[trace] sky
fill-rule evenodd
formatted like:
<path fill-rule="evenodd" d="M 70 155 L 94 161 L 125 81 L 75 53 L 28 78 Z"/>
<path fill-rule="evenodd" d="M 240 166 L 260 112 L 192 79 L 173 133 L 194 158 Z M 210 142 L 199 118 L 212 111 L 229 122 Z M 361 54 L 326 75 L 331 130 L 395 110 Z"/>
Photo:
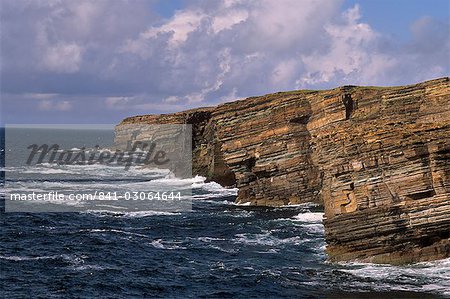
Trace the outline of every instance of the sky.
<path fill-rule="evenodd" d="M 210 106 L 242 98 L 274 92 L 298 89 L 327 89 L 349 84 L 388 86 L 409 84 L 449 75 L 450 63 L 450 1 L 445 0 L 149 0 L 0 0 L 1 58 L 0 96 L 1 124 L 114 124 L 131 115 L 169 113 L 202 106 Z"/>

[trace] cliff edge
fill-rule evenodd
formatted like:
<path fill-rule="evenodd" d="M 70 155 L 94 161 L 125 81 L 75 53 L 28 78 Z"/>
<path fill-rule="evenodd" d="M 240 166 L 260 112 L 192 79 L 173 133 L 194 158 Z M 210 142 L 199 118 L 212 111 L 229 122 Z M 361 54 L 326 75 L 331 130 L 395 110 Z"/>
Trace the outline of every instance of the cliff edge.
<path fill-rule="evenodd" d="M 450 257 L 450 97 L 449 78 L 441 78 L 413 85 L 396 87 L 368 87 L 346 86 L 330 90 L 281 92 L 223 104 L 216 107 L 195 109 L 167 115 L 145 115 L 126 118 L 116 128 L 116 141 L 132 138 L 125 125 L 135 123 L 158 124 L 192 123 L 193 137 L 193 174 L 199 174 L 224 185 L 236 185 L 239 189 L 237 203 L 249 202 L 253 205 L 276 206 L 309 202 L 322 202 L 325 209 L 324 224 L 329 258 L 334 261 L 354 259 L 381 263 L 402 263 L 423 261 Z"/>

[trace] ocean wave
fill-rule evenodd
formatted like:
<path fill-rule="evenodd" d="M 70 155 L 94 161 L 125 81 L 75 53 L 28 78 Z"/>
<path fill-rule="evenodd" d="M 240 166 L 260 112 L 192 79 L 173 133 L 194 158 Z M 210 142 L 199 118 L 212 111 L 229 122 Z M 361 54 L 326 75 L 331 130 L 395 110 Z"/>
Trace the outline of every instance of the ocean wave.
<path fill-rule="evenodd" d="M 197 238 L 196 239 L 202 242 L 211 243 L 213 241 L 222 241 L 227 240 L 223 238 L 207 237 L 199 237 Z"/>
<path fill-rule="evenodd" d="M 101 217 L 108 217 L 115 216 L 113 217 L 135 218 L 140 218 L 154 216 L 172 216 L 181 214 L 180 212 L 176 212 L 156 211 L 145 211 L 123 212 L 115 212 L 107 210 L 89 210 L 85 212 L 82 213 L 86 213 Z"/>
<path fill-rule="evenodd" d="M 209 244 L 208 246 L 207 244 L 207 248 L 213 249 L 221 252 L 228 253 L 235 253 L 239 251 L 238 249 L 228 248 L 221 247 L 216 245 Z"/>
<path fill-rule="evenodd" d="M 214 204 L 221 203 L 223 203 L 227 205 L 236 205 L 233 198 L 233 200 L 225 200 L 221 201 L 213 200 L 207 200 L 210 199 L 214 199 L 228 197 L 232 197 L 234 198 L 235 196 L 233 192 L 229 192 L 225 190 L 221 192 L 214 193 L 196 194 L 192 195 L 192 199 L 202 200 L 204 202 L 210 202 Z"/>
<path fill-rule="evenodd" d="M 323 219 L 324 213 L 318 212 L 307 212 L 305 213 L 300 213 L 297 215 L 292 217 L 293 220 L 296 221 L 308 223 L 322 223 Z"/>
<path fill-rule="evenodd" d="M 299 245 L 304 243 L 310 241 L 310 239 L 302 238 L 298 236 L 287 238 L 278 238 L 273 236 L 270 231 L 266 233 L 258 234 L 246 234 L 248 233 L 240 234 L 235 234 L 235 238 L 231 239 L 232 242 L 240 244 L 253 245 L 276 246 L 282 245 L 284 244 Z"/>
<path fill-rule="evenodd" d="M 418 263 L 409 265 L 397 266 L 385 264 L 379 264 L 352 262 L 341 262 L 337 264 L 344 268 L 340 271 L 365 279 L 369 278 L 371 280 L 376 281 L 376 286 L 381 290 L 388 290 L 386 289 L 432 292 L 446 295 L 450 295 L 450 258 L 429 262 Z M 402 282 L 402 285 L 397 285 L 398 280 Z"/>
<path fill-rule="evenodd" d="M 323 236 L 325 232 L 324 227 L 322 224 L 309 223 L 307 224 L 303 224 L 302 226 L 306 231 L 308 233 L 314 235 Z"/>
<path fill-rule="evenodd" d="M 0 259 L 19 262 L 22 261 L 30 261 L 49 260 L 61 260 L 72 263 L 76 263 L 83 259 L 85 257 L 83 256 L 77 256 L 65 254 L 64 254 L 59 255 L 37 256 L 20 256 L 14 255 L 8 256 L 0 255 Z"/>
<path fill-rule="evenodd" d="M 85 260 L 88 256 L 84 255 L 63 254 L 59 254 L 57 255 L 32 256 L 28 256 L 10 255 L 11 256 L 0 255 L 0 259 L 17 262 L 36 261 L 56 260 L 60 260 L 71 265 L 72 265 L 72 267 L 84 264 Z M 91 267 L 87 265 L 86 265 L 84 266 Z M 94 267 L 96 266 L 91 266 Z"/>
<path fill-rule="evenodd" d="M 60 255 L 44 256 L 39 256 L 35 257 L 29 256 L 6 256 L 0 255 L 0 259 L 2 259 L 12 261 L 28 261 L 43 260 L 56 259 L 61 257 Z"/>
<path fill-rule="evenodd" d="M 161 239 L 156 239 L 151 242 L 150 245 L 154 247 L 154 248 L 168 250 L 186 249 L 188 248 L 180 246 L 178 245 L 168 243 L 170 242 L 165 242 Z"/>
<path fill-rule="evenodd" d="M 67 170 L 55 168 L 47 168 L 37 167 L 33 167 L 22 171 L 22 173 L 33 174 L 73 174 L 73 172 Z"/>
<path fill-rule="evenodd" d="M 45 162 L 35 165 L 24 166 L 4 167 L 0 170 L 4 171 L 33 174 L 76 174 L 93 175 L 103 177 L 114 176 L 127 177 L 132 176 L 155 177 L 155 176 L 163 178 L 171 174 L 170 169 L 164 169 L 150 168 L 139 166 L 130 166 L 126 171 L 123 165 L 105 164 L 72 164 L 74 165 L 58 164 Z"/>
<path fill-rule="evenodd" d="M 0 167 L 0 171 L 7 172 L 13 172 L 18 170 L 22 170 L 24 168 L 20 167 Z"/>
<path fill-rule="evenodd" d="M 226 188 L 215 182 L 205 182 L 206 178 L 200 176 L 196 176 L 197 180 L 192 184 L 192 188 L 195 189 L 201 189 L 209 192 L 218 193 L 226 193 L 232 195 L 237 195 L 238 189 L 239 188 Z"/>
<path fill-rule="evenodd" d="M 122 234 L 130 236 L 135 236 L 143 238 L 149 238 L 149 236 L 142 234 L 132 232 L 116 229 L 82 229 L 78 231 L 84 233 L 84 232 L 93 233 L 111 233 Z"/>
<path fill-rule="evenodd" d="M 310 202 L 306 202 L 307 203 L 294 204 L 292 204 L 282 205 L 277 208 L 313 208 L 320 207 L 321 205 L 317 203 Z"/>
<path fill-rule="evenodd" d="M 251 206 L 252 205 L 251 202 L 247 202 L 241 203 L 242 202 L 238 202 L 234 204 L 237 206 Z"/>
<path fill-rule="evenodd" d="M 115 269 L 119 269 L 115 267 L 106 267 L 98 265 L 91 265 L 87 264 L 89 265 L 72 266 L 71 269 L 75 271 L 80 271 L 80 272 L 88 270 L 90 271 L 92 270 L 97 271 L 101 271 Z"/>

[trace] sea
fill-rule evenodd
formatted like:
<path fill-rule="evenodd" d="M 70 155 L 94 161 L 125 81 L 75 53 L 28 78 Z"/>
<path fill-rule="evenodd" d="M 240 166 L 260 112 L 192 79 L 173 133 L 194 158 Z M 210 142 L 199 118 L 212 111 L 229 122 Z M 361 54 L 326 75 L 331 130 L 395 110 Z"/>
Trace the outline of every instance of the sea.
<path fill-rule="evenodd" d="M 44 135 L 67 141 L 74 142 L 73 147 L 81 147 L 80 140 L 90 140 L 91 144 L 113 139 L 113 130 L 78 130 L 77 138 L 62 129 L 31 129 L 21 128 L 8 134 L 5 142 L 5 129 L 1 130 L 0 246 L 0 297 L 5 298 L 425 298 L 450 298 L 450 259 L 402 266 L 395 266 L 353 262 L 332 263 L 327 260 L 322 207 L 310 204 L 272 208 L 236 205 L 237 188 L 225 188 L 200 176 L 182 179 L 160 170 L 135 166 L 125 171 L 122 166 L 98 164 L 86 165 L 70 165 L 46 163 L 27 165 L 23 159 L 5 158 L 12 149 L 7 146 L 17 141 L 41 140 Z M 9 212 L 6 206 L 7 196 L 12 192 L 25 192 L 53 190 L 71 190 L 75 192 L 92 192 L 96 190 L 113 190 L 118 191 L 149 190 L 162 183 L 175 189 L 190 187 L 190 209 L 167 211 L 156 210 L 118 211 L 111 209 L 92 209 L 88 207 L 74 212 Z M 67 205 L 84 206 L 85 202 L 68 200 Z"/>

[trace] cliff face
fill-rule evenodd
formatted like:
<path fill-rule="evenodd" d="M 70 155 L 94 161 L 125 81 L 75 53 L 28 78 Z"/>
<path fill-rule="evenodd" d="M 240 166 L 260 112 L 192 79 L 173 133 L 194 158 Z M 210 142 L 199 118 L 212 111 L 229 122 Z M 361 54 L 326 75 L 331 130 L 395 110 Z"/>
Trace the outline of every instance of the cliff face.
<path fill-rule="evenodd" d="M 357 259 L 376 262 L 403 263 L 450 257 L 450 90 L 448 77 L 409 86 L 384 88 L 347 86 L 327 91 L 297 91 L 272 94 L 224 104 L 213 108 L 203 108 L 167 115 L 150 115 L 127 118 L 116 128 L 117 139 L 129 138 L 123 125 L 133 123 L 188 123 L 193 125 L 193 173 L 203 175 L 224 185 L 236 185 L 239 189 L 237 202 L 249 202 L 254 205 L 275 206 L 308 202 L 323 202 L 325 209 L 325 229 L 328 246 L 327 251 L 331 260 L 346 260 Z"/>

